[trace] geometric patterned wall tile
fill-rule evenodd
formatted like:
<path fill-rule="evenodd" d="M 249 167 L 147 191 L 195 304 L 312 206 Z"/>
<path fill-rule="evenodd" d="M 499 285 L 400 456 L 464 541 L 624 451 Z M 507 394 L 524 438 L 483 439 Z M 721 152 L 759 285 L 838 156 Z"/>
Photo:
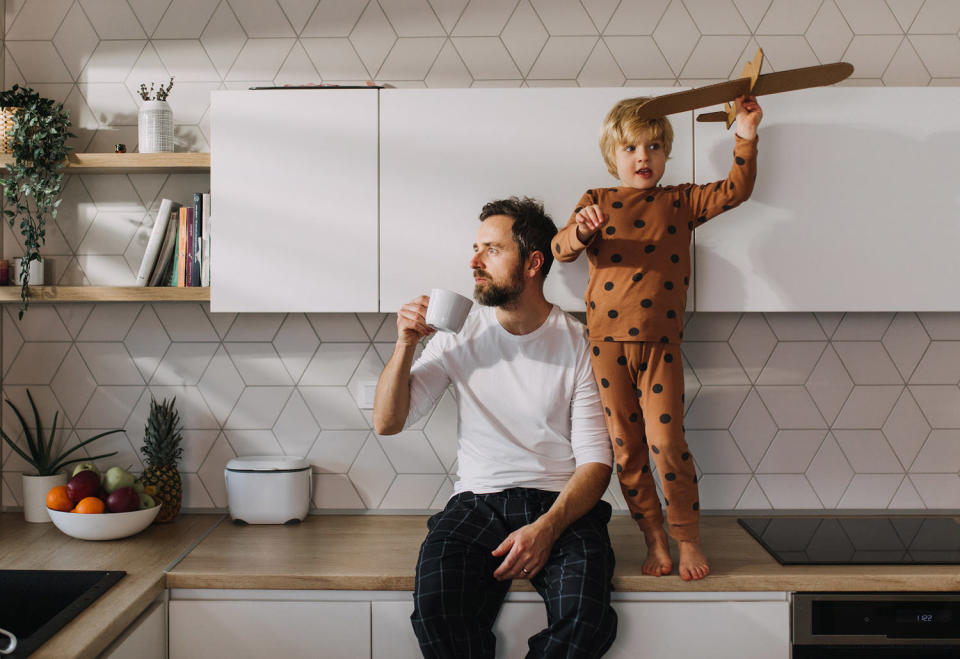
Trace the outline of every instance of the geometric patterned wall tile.
<path fill-rule="evenodd" d="M 437 457 L 427 440 L 422 431 L 413 431 L 410 430 L 387 436 L 376 436 L 378 441 L 397 473 L 445 474 L 446 470 Z"/>
<path fill-rule="evenodd" d="M 211 19 L 205 27 L 200 38 L 201 43 L 220 76 L 226 75 L 231 65 L 246 41 L 246 35 L 235 15 L 227 3 L 223 3 L 218 6 Z"/>
<path fill-rule="evenodd" d="M 750 378 L 753 382 L 758 377 L 767 359 L 777 345 L 777 341 L 762 315 L 753 313 L 743 315 L 729 339 L 730 346 Z"/>
<path fill-rule="evenodd" d="M 741 323 L 741 316 L 744 323 L 749 319 L 757 320 L 759 314 L 745 314 L 720 312 L 718 313 L 695 313 L 691 315 L 684 325 L 684 338 L 685 342 L 696 341 L 728 341 Z M 751 339 L 755 337 L 751 334 Z"/>
<path fill-rule="evenodd" d="M 897 386 L 856 386 L 845 403 L 833 425 L 834 428 L 858 429 L 881 428 L 904 388 Z"/>
<path fill-rule="evenodd" d="M 827 0 L 823 4 L 812 22 L 805 32 L 805 37 L 821 62 L 839 61 L 853 37 L 853 33 L 833 0 Z"/>
<path fill-rule="evenodd" d="M 757 36 L 757 42 L 764 52 L 764 58 L 763 65 L 766 70 L 774 71 L 811 66 L 819 64 L 819 60 L 804 37 L 790 35 L 786 36 Z"/>
<path fill-rule="evenodd" d="M 419 80 L 424 79 L 444 42 L 443 38 L 401 38 L 397 42 L 385 60 L 378 75 L 386 79 L 396 79 Z"/>
<path fill-rule="evenodd" d="M 653 33 L 654 38 L 671 68 L 676 74 L 680 74 L 701 38 L 700 33 L 689 14 L 679 0 L 673 0 L 670 4 Z"/>
<path fill-rule="evenodd" d="M 301 31 L 301 37 L 347 37 L 359 18 L 364 8 L 364 4 L 345 0 L 325 0 L 318 5 L 313 3 L 316 7 Z"/>
<path fill-rule="evenodd" d="M 605 35 L 616 35 L 651 34 L 658 24 L 670 4 L 670 0 L 622 0 L 615 8 L 614 12 L 603 29 Z M 587 9 L 593 13 L 592 6 L 598 6 L 599 2 L 594 1 L 586 4 Z M 602 13 L 606 15 L 606 10 Z"/>
<path fill-rule="evenodd" d="M 364 445 L 348 474 L 367 508 L 377 508 L 396 476 L 394 470 L 375 437 L 371 436 Z"/>
<path fill-rule="evenodd" d="M 384 497 L 380 507 L 386 509 L 404 509 L 411 510 L 428 508 L 442 484 L 448 479 L 443 475 L 411 474 L 398 474 Z"/>
<path fill-rule="evenodd" d="M 730 474 L 751 473 L 750 466 L 745 462 L 732 437 L 727 430 L 690 430 L 686 432 L 685 437 L 696 464 L 704 474 Z"/>
<path fill-rule="evenodd" d="M 703 503 L 703 508 L 709 510 L 729 510 L 735 507 L 751 478 L 749 474 L 709 474 L 700 479 L 698 486 L 700 499 Z"/>
<path fill-rule="evenodd" d="M 903 380 L 880 341 L 834 341 L 832 344 L 856 385 L 869 385 L 900 384 Z"/>
<path fill-rule="evenodd" d="M 273 386 L 247 386 L 224 425 L 225 428 L 238 429 L 267 429 L 272 428 L 290 397 L 293 391 L 293 387 Z"/>
<path fill-rule="evenodd" d="M 200 392 L 199 387 L 193 386 L 162 386 L 150 385 L 149 392 L 159 401 L 176 398 L 177 406 L 184 428 L 207 429 L 215 429 L 220 427 L 210 410 Z"/>
<path fill-rule="evenodd" d="M 73 346 L 67 353 L 51 382 L 51 388 L 63 407 L 66 414 L 65 423 L 77 420 L 89 401 L 97 385 L 83 361 L 78 350 Z"/>
<path fill-rule="evenodd" d="M 883 79 L 885 86 L 924 86 L 929 83 L 930 77 L 922 61 L 916 51 L 912 46 L 909 40 L 905 39 L 898 49 L 883 75 Z"/>
<path fill-rule="evenodd" d="M 2 349 L 2 370 L 4 377 L 23 344 L 23 340 L 15 325 L 15 321 L 10 317 L 8 313 L 2 313 Z"/>
<path fill-rule="evenodd" d="M 821 357 L 806 383 L 806 388 L 817 405 L 826 420 L 830 423 L 834 421 L 842 406 L 853 387 L 853 383 L 832 346 L 828 346 Z"/>
<path fill-rule="evenodd" d="M 274 434 L 269 430 L 225 430 L 224 434 L 232 449 L 237 456 L 260 455 L 282 455 L 282 449 Z"/>
<path fill-rule="evenodd" d="M 346 385 L 352 376 L 368 348 L 369 344 L 365 343 L 322 343 L 317 350 L 313 358 L 305 370 L 300 380 L 301 385 L 317 386 L 322 385 Z"/>
<path fill-rule="evenodd" d="M 791 385 L 804 384 L 807 380 L 821 356 L 826 345 L 822 342 L 783 342 L 778 344 L 766 363 L 757 380 L 757 384 L 768 385 Z"/>
<path fill-rule="evenodd" d="M 858 473 L 903 473 L 903 466 L 895 455 L 883 434 L 878 430 L 834 430 L 833 434 L 854 470 Z"/>
<path fill-rule="evenodd" d="M 248 39 L 237 56 L 225 78 L 227 80 L 257 81 L 272 80 L 276 75 L 295 42 L 295 39 L 281 39 Z"/>
<path fill-rule="evenodd" d="M 756 479 L 760 485 L 766 497 L 775 509 L 821 509 L 822 504 L 810 484 L 803 475 L 782 474 L 774 475 L 757 475 Z"/>
<path fill-rule="evenodd" d="M 155 29 L 150 35 L 153 39 L 174 39 L 195 38 L 199 37 L 199 33 L 209 20 L 220 0 L 173 0 L 165 11 Z M 133 6 L 134 12 L 141 13 L 142 2 Z"/>
<path fill-rule="evenodd" d="M 264 2 L 260 0 L 228 0 L 230 6 L 233 10 L 248 36 L 252 38 L 282 37 L 295 36 L 295 32 L 277 2 Z"/>
<path fill-rule="evenodd" d="M 139 58 L 147 42 L 140 40 L 127 40 L 109 41 L 101 40 L 97 48 L 89 58 L 77 79 L 78 82 L 95 83 L 120 83 L 125 81 L 132 68 Z M 185 64 L 191 54 L 196 57 L 198 53 L 186 53 L 179 61 Z M 167 63 L 169 69 L 171 63 Z"/>
<path fill-rule="evenodd" d="M 224 465 L 235 456 L 234 452 L 223 433 L 219 433 L 214 443 L 201 466 L 196 471 L 198 476 L 211 496 L 215 505 L 222 508 L 227 506 L 227 498 L 224 473 Z"/>
<path fill-rule="evenodd" d="M 357 430 L 369 428 L 369 424 L 357 408 L 349 392 L 344 387 L 315 386 L 301 386 L 297 388 L 303 397 L 322 430 Z"/>
<path fill-rule="evenodd" d="M 608 48 L 601 39 L 597 44 L 578 76 L 578 83 L 582 86 L 621 86 L 624 81 L 624 75 Z"/>
<path fill-rule="evenodd" d="M 845 314 L 840 312 L 818 312 L 813 314 L 828 338 L 833 338 L 833 335 L 844 318 Z"/>
<path fill-rule="evenodd" d="M 222 433 L 218 430 L 213 429 L 203 430 L 189 429 L 182 432 L 183 439 L 182 444 L 183 452 L 180 464 L 181 470 L 185 472 L 196 472 L 200 469 L 216 440 Z M 142 430 L 134 436 L 136 444 L 141 445 L 144 434 Z"/>
<path fill-rule="evenodd" d="M 749 384 L 749 380 L 740 365 L 735 355 L 726 342 L 684 342 L 683 353 L 693 368 L 699 381 L 703 385 Z"/>
<path fill-rule="evenodd" d="M 319 433 L 315 442 L 306 457 L 311 462 L 314 472 L 323 473 L 346 473 L 349 469 L 363 445 L 370 432 L 365 430 L 326 430 Z"/>
<path fill-rule="evenodd" d="M 937 508 L 956 509 L 960 508 L 960 478 L 955 474 L 911 474 L 910 479 L 927 508 Z"/>
<path fill-rule="evenodd" d="M 925 354 L 910 378 L 910 384 L 957 384 L 960 380 L 960 342 L 954 341 L 935 341 L 930 343 Z"/>
<path fill-rule="evenodd" d="M 99 386 L 94 393 L 76 424 L 76 428 L 118 428 L 123 427 L 133 407 L 140 397 L 145 387 L 133 386 Z M 143 425 L 129 429 L 135 434 L 142 431 Z"/>
<path fill-rule="evenodd" d="M 903 479 L 903 481 L 894 496 L 888 504 L 888 509 L 909 510 L 918 510 L 924 508 L 924 502 L 917 492 L 909 477 Z"/>
<path fill-rule="evenodd" d="M 956 34 L 960 29 L 960 6 L 950 0 L 927 0 L 922 6 L 912 22 L 904 25 L 911 34 L 930 34 L 937 33 Z"/>
<path fill-rule="evenodd" d="M 820 448 L 826 434 L 824 430 L 780 430 L 776 435 L 771 443 L 762 460 L 757 467 L 757 473 L 805 473 Z"/>
<path fill-rule="evenodd" d="M 723 35 L 748 34 L 749 30 L 731 0 L 684 0 L 684 4 L 698 28 L 702 34 L 719 34 Z"/>
<path fill-rule="evenodd" d="M 287 370 L 294 381 L 298 381 L 312 358 L 319 343 L 318 338 L 303 314 L 288 314 L 281 327 L 273 339 L 273 345 Z"/>
<path fill-rule="evenodd" d="M 53 305 L 37 305 L 31 306 L 28 312 L 20 320 L 16 319 L 15 310 L 10 305 L 5 305 L 8 316 L 19 333 L 32 342 L 69 341 L 72 337 L 67 327 L 62 321 Z M 92 307 L 85 310 L 89 312 Z"/>
<path fill-rule="evenodd" d="M 764 405 L 756 390 L 751 390 L 740 410 L 730 426 L 730 432 L 751 468 L 755 469 L 770 445 L 777 431 L 777 426 Z"/>
<path fill-rule="evenodd" d="M 956 473 L 960 471 L 960 429 L 947 429 L 932 431 L 913 462 L 909 467 L 910 473 Z"/>
<path fill-rule="evenodd" d="M 7 5 L 6 29 L 4 30 L 6 38 L 14 40 L 43 39 L 50 39 L 72 5 L 71 0 L 30 0 L 15 3 L 11 0 Z M 19 10 L 14 18 L 9 12 Z"/>
<path fill-rule="evenodd" d="M 592 20 L 579 0 L 531 0 L 539 18 L 548 32 L 556 36 L 589 35 L 596 34 L 597 30 Z"/>
<path fill-rule="evenodd" d="M 71 74 L 76 78 L 98 46 L 99 40 L 96 32 L 80 6 L 75 4 L 70 10 L 52 40 L 54 45 L 64 61 Z M 75 117 L 72 112 L 71 120 L 75 121 Z"/>
<path fill-rule="evenodd" d="M 451 34 L 455 36 L 487 36 L 498 35 L 501 31 L 517 5 L 516 0 L 471 0 L 461 14 Z M 440 3 L 434 0 L 435 9 L 438 4 L 450 4 L 446 2 Z"/>
<path fill-rule="evenodd" d="M 826 339 L 824 333 L 813 314 L 798 312 L 780 312 L 776 313 L 765 313 L 764 317 L 779 341 L 814 341 Z"/>
<path fill-rule="evenodd" d="M 774 0 L 760 22 L 756 29 L 757 34 L 802 34 L 811 23 L 820 5 L 820 1 L 812 0 Z"/>
<path fill-rule="evenodd" d="M 871 313 L 853 313 L 844 315 L 837 329 L 831 336 L 833 341 L 880 341 L 891 324 L 894 317 L 894 313 Z"/>
<path fill-rule="evenodd" d="M 919 362 L 931 339 L 915 313 L 897 313 L 883 338 L 882 343 L 893 360 L 904 379 L 908 378 Z"/>
<path fill-rule="evenodd" d="M 150 380 L 150 385 L 197 385 L 217 349 L 217 344 L 205 342 L 201 343 L 172 343 L 158 365 Z"/>
<path fill-rule="evenodd" d="M 130 329 L 142 308 L 140 304 L 97 304 L 88 318 L 77 338 L 78 341 L 122 341 Z"/>
<path fill-rule="evenodd" d="M 453 493 L 453 483 L 448 477 L 442 484 L 430 506 L 431 510 L 442 510 Z M 613 498 L 618 509 L 627 509 L 621 495 L 618 502 L 615 496 Z M 609 501 L 609 497 L 614 488 L 609 488 L 604 498 Z"/>
<path fill-rule="evenodd" d="M 933 428 L 960 428 L 960 390 L 955 386 L 917 385 L 910 385 L 909 389 L 919 405 L 926 419 Z"/>
<path fill-rule="evenodd" d="M 536 13 L 528 2 L 524 0 L 519 5 L 511 17 L 500 36 L 520 70 L 524 75 L 528 73 L 549 35 Z"/>
<path fill-rule="evenodd" d="M 541 52 L 527 76 L 533 79 L 551 79 L 576 78 L 597 42 L 597 37 L 571 37 L 550 37 Z"/>
<path fill-rule="evenodd" d="M 957 58 L 960 54 L 960 42 L 954 34 L 949 35 L 910 35 L 909 40 L 922 60 L 927 71 L 934 77 L 955 77 L 960 76 L 960 63 L 957 62 Z"/>
<path fill-rule="evenodd" d="M 885 35 L 871 35 L 857 34 L 852 40 L 843 57 L 855 67 L 854 76 L 862 78 L 879 78 L 886 69 L 903 39 L 903 36 Z"/>
<path fill-rule="evenodd" d="M 458 430 L 458 416 L 456 402 L 452 394 L 446 390 L 423 428 L 425 434 L 445 469 L 449 471 L 457 458 Z"/>
<path fill-rule="evenodd" d="M 338 313 L 321 314 L 315 313 L 306 314 L 307 318 L 320 340 L 325 343 L 330 342 L 353 342 L 369 340 L 365 331 L 356 314 Z"/>
<path fill-rule="evenodd" d="M 858 474 L 854 476 L 837 507 L 844 509 L 881 509 L 886 508 L 904 479 L 902 475 L 894 474 Z"/>
<path fill-rule="evenodd" d="M 9 369 L 4 380 L 5 384 L 37 385 L 50 383 L 59 366 L 71 345 L 67 343 L 46 343 L 28 342 L 23 345 Z"/>
<path fill-rule="evenodd" d="M 215 504 L 209 494 L 204 487 L 202 482 L 195 473 L 185 473 L 181 475 L 183 491 L 182 504 L 185 508 L 201 511 L 214 508 Z"/>
<path fill-rule="evenodd" d="M 314 474 L 313 489 L 313 505 L 319 509 L 340 510 L 354 510 L 366 508 L 363 502 L 347 475 L 337 474 Z"/>
<path fill-rule="evenodd" d="M 667 79 L 672 82 L 675 76 L 663 56 L 659 48 L 650 36 L 614 36 L 603 39 L 616 60 L 620 68 L 627 77 L 636 79 L 649 78 L 662 78 L 660 85 Z"/>
<path fill-rule="evenodd" d="M 304 457 L 309 453 L 318 435 L 320 429 L 303 400 L 297 391 L 294 391 L 273 427 L 273 432 L 286 455 Z"/>
<path fill-rule="evenodd" d="M 500 39 L 495 37 L 460 37 L 451 40 L 459 55 L 474 78 L 483 79 L 506 79 L 521 78 L 520 73 Z"/>
<path fill-rule="evenodd" d="M 929 312 L 917 314 L 924 328 L 932 340 L 960 340 L 960 314 L 943 312 Z"/>
<path fill-rule="evenodd" d="M 368 339 L 372 340 L 385 320 L 386 314 L 376 313 L 359 313 L 355 315 L 363 327 Z"/>
<path fill-rule="evenodd" d="M 123 344 L 118 342 L 86 342 L 76 344 L 93 377 L 100 385 L 137 385 L 145 383 L 143 379 Z"/>
<path fill-rule="evenodd" d="M 229 416 L 234 406 L 244 390 L 244 384 L 237 370 L 224 347 L 220 345 L 207 367 L 197 387 L 207 403 L 218 424 L 222 425 Z"/>
<path fill-rule="evenodd" d="M 930 431 L 930 427 L 909 390 L 905 390 L 896 404 L 882 428 L 883 432 L 897 456 L 903 465 L 910 465 L 914 460 Z"/>
<path fill-rule="evenodd" d="M 114 0 L 79 0 L 84 12 L 93 25 L 100 39 L 141 39 L 147 36 L 144 32 L 139 22 L 128 4 Z"/>
<path fill-rule="evenodd" d="M 376 75 L 396 40 L 396 34 L 387 19 L 378 3 L 369 3 L 350 35 L 350 40 L 371 75 Z"/>
<path fill-rule="evenodd" d="M 832 434 L 828 434 L 806 471 L 806 476 L 822 502 L 825 508 L 832 508 L 836 507 L 853 476 L 854 472 Z"/>
<path fill-rule="evenodd" d="M 271 343 L 261 342 L 224 342 L 223 345 L 247 386 L 263 386 L 290 385 L 294 383 Z"/>
<path fill-rule="evenodd" d="M 728 428 L 751 388 L 744 386 L 725 386 L 702 387 L 696 398 L 685 415 L 685 424 L 687 428 L 696 429 L 724 429 Z"/>
<path fill-rule="evenodd" d="M 752 477 L 735 507 L 738 510 L 767 510 L 772 507 L 770 503 L 756 479 Z"/>
<path fill-rule="evenodd" d="M 778 428 L 813 429 L 825 427 L 824 420 L 807 391 L 801 386 L 767 386 L 756 388 Z"/>
<path fill-rule="evenodd" d="M 164 303 L 154 305 L 153 307 L 171 340 L 176 341 L 218 341 L 219 337 L 205 315 L 200 305 L 188 303 Z"/>
<path fill-rule="evenodd" d="M 920 9 L 924 4 L 924 0 L 888 0 L 887 4 L 890 9 L 897 19 L 899 24 L 904 30 L 908 30 L 916 18 Z M 931 0 L 932 5 L 941 4 L 936 0 Z M 950 0 L 946 0 L 946 4 L 952 4 Z"/>
<path fill-rule="evenodd" d="M 71 75 L 51 42 L 41 41 L 7 41 L 7 55 L 10 60 L 17 65 L 25 78 L 34 84 L 41 83 L 64 83 L 73 81 Z"/>
<path fill-rule="evenodd" d="M 380 4 L 393 28 L 400 37 L 428 37 L 445 36 L 445 32 L 436 15 L 425 0 L 382 0 Z"/>
<path fill-rule="evenodd" d="M 384 363 L 380 359 L 375 348 L 370 344 L 347 385 L 348 390 L 354 398 L 358 407 L 364 397 L 364 389 L 365 385 L 376 384 L 384 367 Z"/>
<path fill-rule="evenodd" d="M 838 6 L 844 17 L 854 32 L 864 34 L 902 34 L 902 28 L 883 0 L 836 0 Z"/>

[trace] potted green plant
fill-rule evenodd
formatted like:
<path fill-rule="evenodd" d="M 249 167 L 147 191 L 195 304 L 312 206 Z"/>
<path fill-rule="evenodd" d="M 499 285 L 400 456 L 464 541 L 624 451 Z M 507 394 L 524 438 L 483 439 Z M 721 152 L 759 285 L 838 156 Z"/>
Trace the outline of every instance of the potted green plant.
<path fill-rule="evenodd" d="M 19 456 L 36 470 L 36 474 L 22 473 L 23 500 L 25 520 L 29 522 L 49 522 L 50 518 L 46 511 L 46 494 L 52 487 L 66 483 L 67 475 L 59 471 L 70 464 L 95 460 L 116 455 L 116 451 L 91 457 L 83 456 L 68 460 L 69 456 L 84 446 L 104 436 L 124 431 L 120 429 L 110 430 L 96 435 L 68 449 L 62 445 L 55 445 L 59 411 L 54 414 L 52 426 L 48 438 L 46 438 L 38 411 L 28 388 L 26 392 L 32 409 L 35 428 L 35 434 L 19 410 L 9 399 L 4 400 L 16 415 L 22 427 L 26 449 L 22 448 L 0 427 L 0 436 Z"/>
<path fill-rule="evenodd" d="M 63 169 L 70 147 L 66 146 L 66 140 L 74 135 L 68 131 L 70 126 L 69 111 L 60 103 L 42 97 L 32 89 L 13 85 L 12 89 L 0 91 L 0 106 L 9 118 L 9 122 L 4 121 L 5 128 L 2 141 L 13 155 L 13 162 L 7 165 L 7 174 L 0 181 L 4 188 L 4 213 L 12 228 L 16 228 L 19 218 L 19 228 L 24 240 L 24 254 L 20 262 L 20 271 L 10 274 L 13 281 L 21 283 L 22 307 L 19 312 L 20 319 L 28 306 L 28 291 L 30 264 L 41 259 L 39 251 L 45 242 L 45 226 L 47 219 L 55 219 L 61 200 Z"/>

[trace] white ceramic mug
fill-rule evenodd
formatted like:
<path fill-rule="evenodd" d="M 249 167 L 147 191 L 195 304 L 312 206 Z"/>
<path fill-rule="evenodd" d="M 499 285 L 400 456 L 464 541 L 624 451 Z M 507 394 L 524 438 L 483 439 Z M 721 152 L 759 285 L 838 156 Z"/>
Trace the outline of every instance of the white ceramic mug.
<path fill-rule="evenodd" d="M 431 290 L 430 297 L 425 319 L 427 324 L 431 327 L 438 330 L 456 333 L 460 331 L 473 305 L 472 300 L 450 290 L 436 288 Z"/>

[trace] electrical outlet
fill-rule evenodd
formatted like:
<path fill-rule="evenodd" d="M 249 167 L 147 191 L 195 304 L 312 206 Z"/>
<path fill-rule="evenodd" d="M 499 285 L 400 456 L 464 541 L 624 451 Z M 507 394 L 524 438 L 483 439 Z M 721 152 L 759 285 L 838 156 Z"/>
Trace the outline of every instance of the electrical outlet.
<path fill-rule="evenodd" d="M 358 396 L 360 409 L 373 409 L 374 404 L 377 381 L 361 381 L 359 384 Z"/>

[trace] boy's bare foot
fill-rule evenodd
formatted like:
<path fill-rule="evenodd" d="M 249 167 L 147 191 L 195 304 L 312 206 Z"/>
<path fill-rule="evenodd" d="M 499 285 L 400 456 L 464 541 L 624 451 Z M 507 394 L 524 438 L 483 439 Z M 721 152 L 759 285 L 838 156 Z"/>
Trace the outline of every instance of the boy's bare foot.
<path fill-rule="evenodd" d="M 668 539 L 665 530 L 661 527 L 643 531 L 648 550 L 646 559 L 643 564 L 642 569 L 643 574 L 654 576 L 661 576 L 669 574 L 672 570 L 673 564 L 669 551 Z"/>
<path fill-rule="evenodd" d="M 699 537 L 689 540 L 684 540 L 678 541 L 679 553 L 679 575 L 684 580 L 698 580 L 703 578 L 709 574 L 710 568 L 707 562 L 706 558 L 701 549 Z"/>

